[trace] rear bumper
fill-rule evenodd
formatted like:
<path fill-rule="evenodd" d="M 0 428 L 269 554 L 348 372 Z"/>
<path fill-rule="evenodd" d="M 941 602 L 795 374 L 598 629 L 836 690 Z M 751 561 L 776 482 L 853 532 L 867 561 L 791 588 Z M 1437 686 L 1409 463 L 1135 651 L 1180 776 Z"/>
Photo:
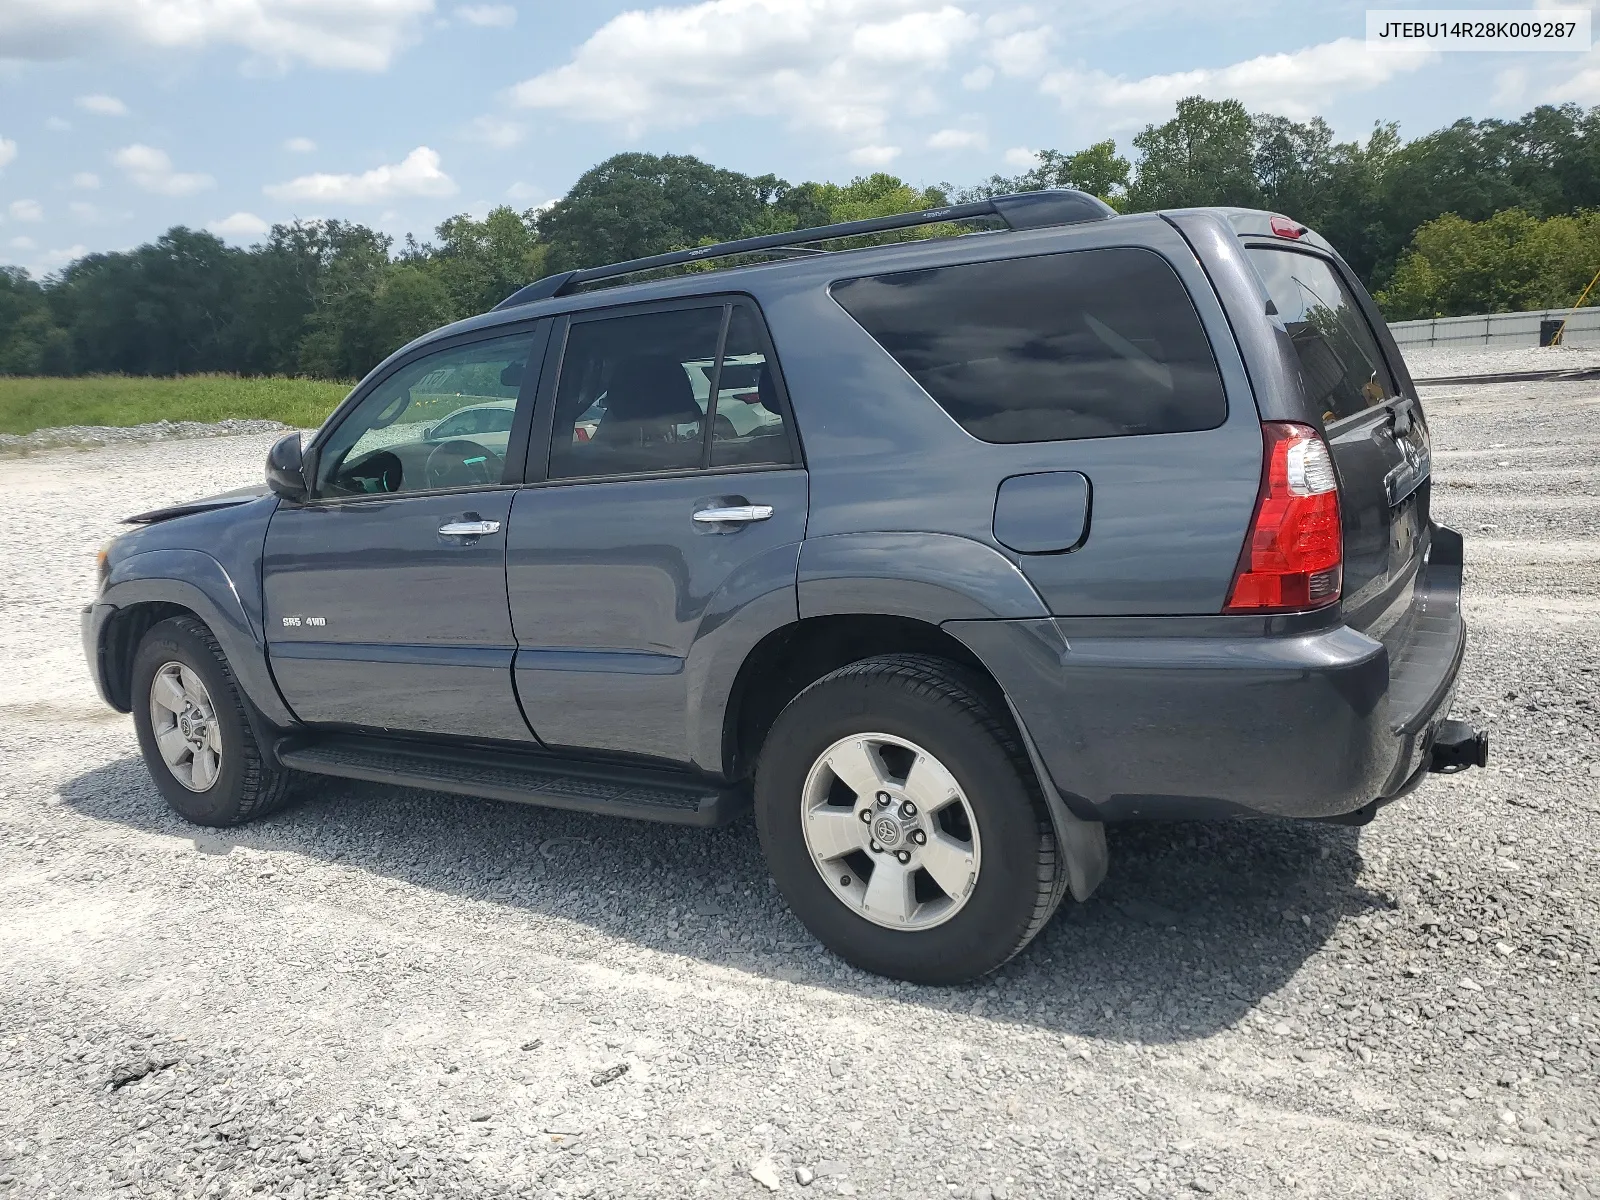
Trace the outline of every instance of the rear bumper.
<path fill-rule="evenodd" d="M 1341 817 L 1403 793 L 1427 772 L 1434 733 L 1448 714 L 1467 638 L 1460 610 L 1460 537 L 1439 528 L 1411 603 L 1381 639 L 1345 626 L 1297 630 L 1297 618 L 1162 618 L 951 622 L 944 626 L 983 659 L 1008 693 L 1062 796 L 1081 817 L 1101 820 L 1203 818 L 1226 816 Z"/>

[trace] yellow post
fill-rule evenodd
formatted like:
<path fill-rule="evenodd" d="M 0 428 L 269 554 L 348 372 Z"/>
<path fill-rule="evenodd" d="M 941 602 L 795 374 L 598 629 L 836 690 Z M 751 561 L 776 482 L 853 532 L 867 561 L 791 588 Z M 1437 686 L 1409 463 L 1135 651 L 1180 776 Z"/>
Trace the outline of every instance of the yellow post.
<path fill-rule="evenodd" d="M 1572 312 L 1582 307 L 1584 301 L 1597 282 L 1600 282 L 1600 270 L 1599 269 L 1580 295 L 1576 303 L 1563 320 L 1552 340 L 1552 345 L 1560 345 L 1565 326 Z"/>

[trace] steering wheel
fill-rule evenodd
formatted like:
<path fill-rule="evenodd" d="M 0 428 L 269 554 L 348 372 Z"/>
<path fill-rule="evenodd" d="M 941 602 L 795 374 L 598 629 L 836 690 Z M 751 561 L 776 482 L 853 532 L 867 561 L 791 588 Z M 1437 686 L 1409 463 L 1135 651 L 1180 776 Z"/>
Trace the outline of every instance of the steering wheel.
<path fill-rule="evenodd" d="M 499 483 L 503 472 L 503 458 L 479 443 L 466 439 L 452 439 L 440 443 L 431 450 L 425 463 L 424 472 L 428 489 L 438 489 L 468 486 L 486 486 Z"/>

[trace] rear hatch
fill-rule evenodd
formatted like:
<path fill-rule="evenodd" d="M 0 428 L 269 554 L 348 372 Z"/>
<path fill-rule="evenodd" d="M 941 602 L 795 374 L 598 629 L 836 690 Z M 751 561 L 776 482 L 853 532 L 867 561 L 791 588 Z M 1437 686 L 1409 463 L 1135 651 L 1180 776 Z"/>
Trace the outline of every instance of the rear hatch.
<path fill-rule="evenodd" d="M 1297 360 L 1310 417 L 1322 428 L 1333 457 L 1339 481 L 1344 541 L 1343 607 L 1347 623 L 1389 643 L 1404 636 L 1418 572 L 1427 548 L 1430 446 L 1424 413 L 1372 302 L 1342 264 L 1312 245 L 1244 236 L 1246 254 L 1264 284 Z"/>

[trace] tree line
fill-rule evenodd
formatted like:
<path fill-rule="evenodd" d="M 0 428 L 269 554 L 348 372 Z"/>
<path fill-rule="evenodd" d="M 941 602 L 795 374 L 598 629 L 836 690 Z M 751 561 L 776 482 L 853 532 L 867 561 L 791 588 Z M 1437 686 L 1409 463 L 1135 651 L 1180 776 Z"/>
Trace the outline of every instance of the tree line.
<path fill-rule="evenodd" d="M 540 211 L 497 208 L 482 219 L 458 215 L 437 226 L 432 242 L 395 241 L 365 225 L 337 220 L 283 223 L 247 250 L 181 225 L 130 251 L 92 254 L 39 281 L 17 268 L 0 268 L 0 374 L 178 374 L 202 371 L 356 379 L 400 344 L 443 323 L 481 312 L 541 274 L 756 234 L 809 227 L 1043 187 L 1071 186 L 1092 192 L 1123 212 L 1203 205 L 1235 205 L 1279 210 L 1318 229 L 1338 247 L 1393 319 L 1569 304 L 1600 262 L 1600 135 L 1600 107 L 1542 106 L 1515 120 L 1463 120 L 1406 143 L 1394 124 L 1378 123 L 1364 140 L 1337 142 L 1326 122 L 1250 113 L 1237 101 L 1179 100 L 1174 116 L 1135 135 L 1131 162 L 1108 140 L 1076 152 L 1041 151 L 1031 169 L 970 184 L 921 187 L 882 172 L 839 184 L 747 175 L 678 155 L 618 154 L 583 174 L 563 199 Z"/>

